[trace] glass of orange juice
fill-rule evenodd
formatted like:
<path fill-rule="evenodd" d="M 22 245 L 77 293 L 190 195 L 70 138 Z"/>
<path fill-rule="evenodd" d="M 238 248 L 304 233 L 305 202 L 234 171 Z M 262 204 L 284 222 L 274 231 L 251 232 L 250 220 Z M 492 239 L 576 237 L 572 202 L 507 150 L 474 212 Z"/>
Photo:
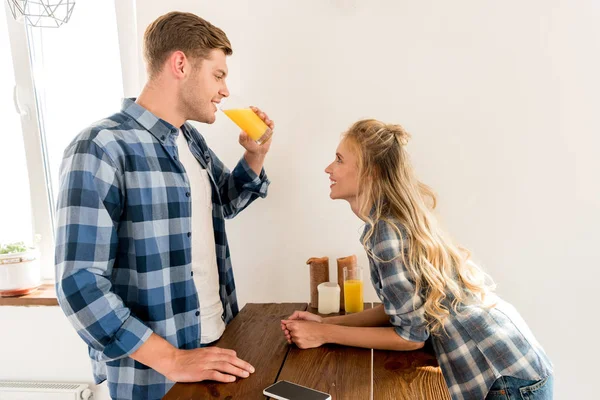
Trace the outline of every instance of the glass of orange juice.
<path fill-rule="evenodd" d="M 249 106 L 245 106 L 239 98 L 230 96 L 222 99 L 219 105 L 220 110 L 225 114 L 241 129 L 245 132 L 256 142 L 260 145 L 268 141 L 271 137 L 273 132 L 264 122 Z"/>
<path fill-rule="evenodd" d="M 354 313 L 363 311 L 364 307 L 363 292 L 362 269 L 361 267 L 343 267 L 344 291 L 344 297 L 345 313 Z"/>

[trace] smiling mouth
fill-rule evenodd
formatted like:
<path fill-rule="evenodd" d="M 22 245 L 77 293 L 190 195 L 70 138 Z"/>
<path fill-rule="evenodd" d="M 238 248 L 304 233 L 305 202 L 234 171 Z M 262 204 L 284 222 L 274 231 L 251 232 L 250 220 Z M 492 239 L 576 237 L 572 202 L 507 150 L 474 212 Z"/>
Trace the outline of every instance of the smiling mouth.
<path fill-rule="evenodd" d="M 334 186 L 334 184 L 335 186 L 337 182 L 331 179 L 330 180 L 330 188 Z"/>

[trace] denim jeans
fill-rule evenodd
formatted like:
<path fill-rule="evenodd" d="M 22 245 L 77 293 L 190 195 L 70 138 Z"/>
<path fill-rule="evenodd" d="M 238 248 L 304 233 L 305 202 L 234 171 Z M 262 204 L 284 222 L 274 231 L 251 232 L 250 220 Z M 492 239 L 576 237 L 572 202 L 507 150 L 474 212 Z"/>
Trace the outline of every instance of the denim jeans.
<path fill-rule="evenodd" d="M 524 380 L 508 376 L 504 376 L 496 380 L 492 386 L 485 400 L 553 400 L 553 376 L 551 375 L 539 381 L 531 380 Z"/>

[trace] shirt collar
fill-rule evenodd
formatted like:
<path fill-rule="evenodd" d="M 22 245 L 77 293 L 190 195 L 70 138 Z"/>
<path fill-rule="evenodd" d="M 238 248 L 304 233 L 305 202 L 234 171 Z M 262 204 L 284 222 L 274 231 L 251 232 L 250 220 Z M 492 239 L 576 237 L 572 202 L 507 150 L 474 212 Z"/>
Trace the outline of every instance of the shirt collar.
<path fill-rule="evenodd" d="M 135 102 L 136 98 L 123 98 L 121 111 L 131 117 L 154 136 L 162 143 L 164 143 L 170 135 L 177 135 L 178 129 L 169 123 L 159 118 L 143 107 Z"/>

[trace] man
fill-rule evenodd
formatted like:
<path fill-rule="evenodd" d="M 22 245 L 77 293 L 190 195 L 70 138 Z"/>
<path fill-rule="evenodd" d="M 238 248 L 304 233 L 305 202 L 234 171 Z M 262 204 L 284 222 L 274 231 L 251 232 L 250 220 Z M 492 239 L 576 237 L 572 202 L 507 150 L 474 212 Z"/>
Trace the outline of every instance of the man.
<path fill-rule="evenodd" d="M 226 55 L 232 55 L 231 44 L 223 31 L 192 13 L 173 12 L 160 17 L 147 28 L 144 37 L 144 53 L 149 78 L 138 100 L 126 99 L 120 112 L 87 128 L 66 148 L 61 168 L 56 241 L 56 287 L 60 305 L 71 323 L 88 346 L 96 382 L 107 380 L 112 399 L 161 399 L 175 382 L 210 380 L 229 382 L 249 376 L 255 369 L 230 350 L 206 346 L 220 337 L 227 323 L 237 314 L 238 308 L 224 220 L 235 216 L 257 198 L 266 196 L 269 183 L 262 166 L 271 141 L 259 146 L 243 132 L 238 140 L 246 151 L 233 171 L 229 171 L 209 148 L 201 135 L 186 120 L 193 120 L 209 124 L 215 121 L 216 103 L 228 96 Z M 253 109 L 273 130 L 273 122 L 259 109 Z"/>

